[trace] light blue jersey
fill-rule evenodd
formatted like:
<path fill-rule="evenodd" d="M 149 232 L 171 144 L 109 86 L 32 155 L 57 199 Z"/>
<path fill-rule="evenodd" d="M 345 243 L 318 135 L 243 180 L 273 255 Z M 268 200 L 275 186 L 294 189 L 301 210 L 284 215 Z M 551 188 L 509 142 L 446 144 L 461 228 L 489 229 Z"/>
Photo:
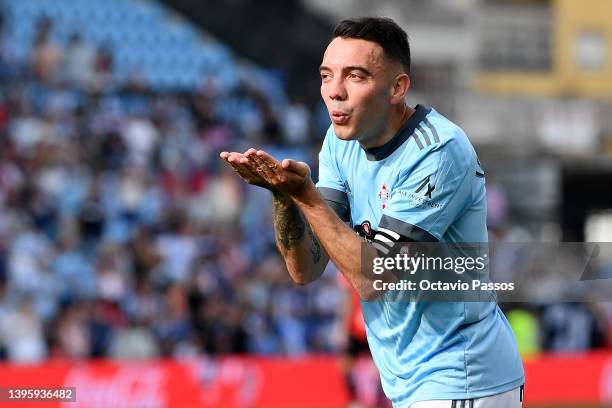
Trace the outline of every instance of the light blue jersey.
<path fill-rule="evenodd" d="M 431 108 L 420 106 L 391 141 L 380 147 L 364 150 L 357 141 L 344 141 L 337 138 L 332 127 L 327 132 L 319 157 L 319 179 L 317 186 L 333 209 L 358 232 L 375 243 L 394 241 L 432 241 L 482 243 L 487 242 L 485 176 L 472 146 L 464 132 L 457 126 Z M 524 383 L 524 373 L 512 330 L 495 302 L 397 302 L 380 300 L 361 303 L 371 353 L 380 372 L 384 391 L 396 407 L 408 407 L 416 401 L 433 400 L 466 400 L 488 396 L 515 389 Z"/>

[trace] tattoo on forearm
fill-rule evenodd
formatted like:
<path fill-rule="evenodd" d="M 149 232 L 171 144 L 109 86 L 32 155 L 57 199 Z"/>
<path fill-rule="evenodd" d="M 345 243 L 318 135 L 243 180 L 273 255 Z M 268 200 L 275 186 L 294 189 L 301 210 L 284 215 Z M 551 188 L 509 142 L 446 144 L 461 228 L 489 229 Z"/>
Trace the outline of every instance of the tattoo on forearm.
<path fill-rule="evenodd" d="M 277 241 L 285 250 L 289 250 L 299 243 L 303 237 L 306 227 L 306 223 L 297 206 L 290 200 L 275 194 L 273 200 L 273 222 Z"/>
<path fill-rule="evenodd" d="M 312 255 L 313 262 L 316 264 L 320 262 L 321 256 L 321 248 L 319 242 L 317 238 L 310 227 L 309 225 L 308 229 L 308 233 L 310 237 L 311 241 L 311 246 L 310 250 Z"/>

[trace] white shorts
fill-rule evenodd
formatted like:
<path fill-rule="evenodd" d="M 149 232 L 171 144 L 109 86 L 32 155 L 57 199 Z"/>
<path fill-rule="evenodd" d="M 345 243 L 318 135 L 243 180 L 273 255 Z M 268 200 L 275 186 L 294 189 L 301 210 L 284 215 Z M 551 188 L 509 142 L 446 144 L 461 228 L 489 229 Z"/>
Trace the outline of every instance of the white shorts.
<path fill-rule="evenodd" d="M 523 386 L 522 386 L 513 390 L 491 396 L 468 400 L 441 400 L 423 401 L 417 402 L 411 405 L 410 408 L 522 408 L 523 392 Z"/>

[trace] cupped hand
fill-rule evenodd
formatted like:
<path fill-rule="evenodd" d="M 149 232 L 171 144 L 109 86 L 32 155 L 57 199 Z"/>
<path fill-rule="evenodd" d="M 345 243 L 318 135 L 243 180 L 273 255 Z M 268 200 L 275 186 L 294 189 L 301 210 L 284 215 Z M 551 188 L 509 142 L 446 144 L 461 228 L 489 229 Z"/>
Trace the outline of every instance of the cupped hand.
<path fill-rule="evenodd" d="M 300 195 L 306 187 L 310 179 L 310 168 L 306 163 L 290 159 L 286 159 L 279 161 L 265 151 L 252 148 L 243 153 L 231 152 L 222 152 L 220 156 L 245 182 L 268 189 L 275 192 L 279 192 L 294 196 Z"/>

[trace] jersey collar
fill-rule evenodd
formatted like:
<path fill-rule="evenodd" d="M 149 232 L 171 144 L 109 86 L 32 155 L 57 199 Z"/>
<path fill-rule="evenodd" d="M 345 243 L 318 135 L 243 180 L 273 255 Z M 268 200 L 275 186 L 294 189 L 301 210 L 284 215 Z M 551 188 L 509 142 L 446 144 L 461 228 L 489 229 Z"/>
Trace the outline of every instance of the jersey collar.
<path fill-rule="evenodd" d="M 432 108 L 421 105 L 417 105 L 414 112 L 399 130 L 393 138 L 383 145 L 376 147 L 364 149 L 368 160 L 371 161 L 377 161 L 382 160 L 389 156 L 411 136 L 422 120 L 428 115 Z"/>

